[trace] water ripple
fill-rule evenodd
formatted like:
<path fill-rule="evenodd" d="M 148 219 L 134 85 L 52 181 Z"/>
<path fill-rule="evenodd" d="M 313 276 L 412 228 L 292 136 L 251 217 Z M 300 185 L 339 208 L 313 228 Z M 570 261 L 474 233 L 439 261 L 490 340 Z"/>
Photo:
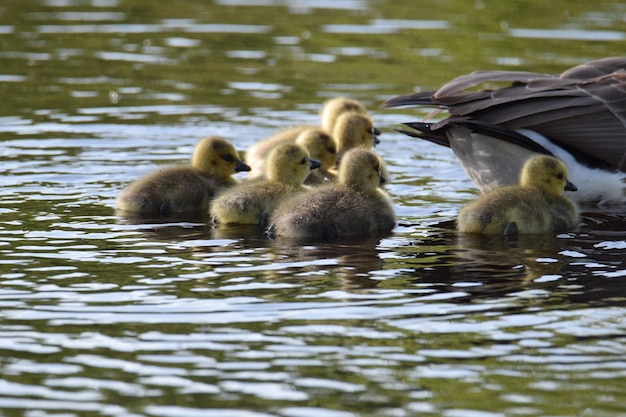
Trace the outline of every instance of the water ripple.
<path fill-rule="evenodd" d="M 461 205 L 475 198 L 478 192 L 449 149 L 409 138 L 393 130 L 405 121 L 425 118 L 428 109 L 384 110 L 377 108 L 388 97 L 413 90 L 426 92 L 457 76 L 483 67 L 555 72 L 606 53 L 604 46 L 623 39 L 620 17 L 625 8 L 616 2 L 568 4 L 568 13 L 548 14 L 545 4 L 526 4 L 511 30 L 499 11 L 480 2 L 376 2 L 364 0 L 226 0 L 161 4 L 135 0 L 132 7 L 118 0 L 41 0 L 16 3 L 0 15 L 0 35 L 7 47 L 0 53 L 4 98 L 0 114 L 2 172 L 0 196 L 0 409 L 11 415 L 45 415 L 309 417 L 569 415 L 586 414 L 618 417 L 624 395 L 626 338 L 624 317 L 624 212 L 583 212 L 584 225 L 575 233 L 509 239 L 458 235 L 453 221 Z M 321 103 L 340 94 L 363 100 L 382 135 L 376 150 L 385 160 L 393 180 L 385 187 L 393 200 L 399 224 L 389 237 L 297 245 L 267 238 L 260 228 L 216 228 L 203 216 L 155 219 L 116 215 L 115 196 L 131 181 L 162 166 L 187 163 L 198 139 L 214 134 L 226 137 L 242 152 L 252 143 L 291 125 L 319 125 Z"/>

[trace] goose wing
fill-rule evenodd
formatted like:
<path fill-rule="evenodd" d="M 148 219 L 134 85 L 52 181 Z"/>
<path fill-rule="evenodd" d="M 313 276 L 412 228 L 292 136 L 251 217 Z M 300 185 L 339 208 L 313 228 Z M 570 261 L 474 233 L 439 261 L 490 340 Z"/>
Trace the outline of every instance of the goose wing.
<path fill-rule="evenodd" d="M 494 71 L 479 71 L 456 78 L 434 92 L 415 93 L 393 98 L 384 103 L 383 107 L 414 105 L 434 106 L 448 111 L 451 117 L 432 127 L 438 129 L 454 125 L 460 120 L 475 120 L 494 125 L 499 125 L 512 129 L 526 129 L 533 130 L 573 153 L 596 161 L 598 165 L 604 165 L 616 169 L 626 170 L 624 159 L 626 151 L 626 57 L 612 57 L 586 63 L 568 70 L 559 76 L 526 72 Z M 488 83 L 498 83 L 507 82 L 506 87 L 474 91 L 467 89 Z"/>

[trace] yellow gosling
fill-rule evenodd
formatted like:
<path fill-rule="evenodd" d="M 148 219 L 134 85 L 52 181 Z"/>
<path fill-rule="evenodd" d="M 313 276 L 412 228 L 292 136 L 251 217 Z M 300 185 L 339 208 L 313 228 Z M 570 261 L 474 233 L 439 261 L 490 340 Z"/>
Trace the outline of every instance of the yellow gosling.
<path fill-rule="evenodd" d="M 306 149 L 309 153 L 311 158 L 320 161 L 320 165 L 319 169 L 313 170 L 306 179 L 304 185 L 317 186 L 335 179 L 335 174 L 329 171 L 335 166 L 337 159 L 337 147 L 335 142 L 331 136 L 321 129 L 317 128 L 312 128 L 304 131 L 297 137 L 295 143 Z"/>
<path fill-rule="evenodd" d="M 255 143 L 248 148 L 245 154 L 245 162 L 252 167 L 247 177 L 252 178 L 262 176 L 265 171 L 265 162 L 270 151 L 278 145 L 286 143 L 295 143 L 298 136 L 306 130 L 311 129 L 321 129 L 328 134 L 332 133 L 337 119 L 341 114 L 348 113 L 357 113 L 367 115 L 367 108 L 361 103 L 356 100 L 341 97 L 330 99 L 324 103 L 323 108 L 320 114 L 321 118 L 321 126 L 297 126 L 285 129 L 280 131 L 271 137 Z"/>
<path fill-rule="evenodd" d="M 320 115 L 321 117 L 321 128 L 329 132 L 332 132 L 336 121 L 339 115 L 350 112 L 366 115 L 368 114 L 367 108 L 360 102 L 356 100 L 343 97 L 336 97 L 325 102 Z"/>
<path fill-rule="evenodd" d="M 317 128 L 314 126 L 297 126 L 282 130 L 268 138 L 254 143 L 245 151 L 245 161 L 252 168 L 248 174 L 248 178 L 254 178 L 261 177 L 265 172 L 266 161 L 270 152 L 278 146 L 283 144 L 294 143 L 299 134 L 310 128 Z"/>
<path fill-rule="evenodd" d="M 536 155 L 528 160 L 523 166 L 519 185 L 497 188 L 483 195 L 460 210 L 457 221 L 457 227 L 460 232 L 486 234 L 539 234 L 563 232 L 575 229 L 579 223 L 579 213 L 576 205 L 564 195 L 564 191 L 577 191 L 576 187 L 567 180 L 567 168 L 563 162 L 553 157 L 545 155 Z"/>
<path fill-rule="evenodd" d="M 240 160 L 237 152 L 233 145 L 223 138 L 215 136 L 211 136 L 201 140 L 196 146 L 192 156 L 191 165 L 185 165 L 163 168 L 133 182 L 116 197 L 116 209 L 129 213 L 166 216 L 173 213 L 196 212 L 207 212 L 210 200 L 220 191 L 237 184 L 237 180 L 231 176 L 237 172 L 250 170 L 248 166 Z"/>
<path fill-rule="evenodd" d="M 265 225 L 269 216 L 281 200 L 288 198 L 297 193 L 305 190 L 302 184 L 312 170 L 320 166 L 320 162 L 311 158 L 304 148 L 295 144 L 284 144 L 273 149 L 270 153 L 264 179 L 245 183 L 232 188 L 219 195 L 212 203 L 210 213 L 216 222 L 222 224 L 258 224 Z"/>
<path fill-rule="evenodd" d="M 347 151 L 341 165 L 336 183 L 327 184 L 298 195 L 280 204 L 271 218 L 271 225 L 267 233 L 272 237 L 282 237 L 300 239 L 322 239 L 331 240 L 339 237 L 372 235 L 389 233 L 395 225 L 395 216 L 391 201 L 385 192 L 378 187 L 386 180 L 380 175 L 383 171 L 383 164 L 380 158 L 368 149 L 357 148 Z"/>
<path fill-rule="evenodd" d="M 332 136 L 336 140 L 339 157 L 352 148 L 363 147 L 361 148 L 372 149 L 378 142 L 377 135 L 377 130 L 374 126 L 372 119 L 366 115 L 355 113 L 345 113 L 338 117 L 332 132 Z"/>
<path fill-rule="evenodd" d="M 317 185 L 326 181 L 334 179 L 334 174 L 328 171 L 335 166 L 337 158 L 337 153 L 335 141 L 330 135 L 320 128 L 314 127 L 305 127 L 296 137 L 293 143 L 300 145 L 307 150 L 312 158 L 321 161 L 320 169 L 312 171 L 305 181 L 306 185 Z M 251 178 L 256 178 L 260 175 L 255 175 L 254 171 L 265 173 L 266 168 L 265 165 L 267 157 L 252 160 L 253 167 L 249 176 Z M 269 151 L 281 144 L 292 142 L 284 142 L 279 134 L 271 140 L 279 144 L 272 148 L 268 148 Z"/>

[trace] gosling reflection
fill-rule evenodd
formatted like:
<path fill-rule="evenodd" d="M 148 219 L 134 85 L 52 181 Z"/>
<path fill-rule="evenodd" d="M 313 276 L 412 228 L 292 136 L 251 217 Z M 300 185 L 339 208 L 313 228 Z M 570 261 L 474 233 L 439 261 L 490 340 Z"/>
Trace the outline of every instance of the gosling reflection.
<path fill-rule="evenodd" d="M 519 235 L 514 238 L 508 238 L 502 235 L 488 235 L 457 233 L 454 229 L 454 222 L 447 221 L 434 226 L 430 229 L 427 237 L 417 238 L 405 246 L 394 248 L 400 255 L 400 260 L 393 268 L 414 269 L 415 283 L 452 286 L 457 289 L 461 288 L 469 294 L 468 302 L 475 301 L 477 296 L 498 297 L 533 288 L 541 288 L 545 280 L 550 285 L 553 276 L 555 281 L 563 275 L 571 260 L 562 254 L 565 240 L 572 235 Z"/>
<path fill-rule="evenodd" d="M 384 262 L 380 256 L 381 252 L 379 248 L 381 237 L 372 237 L 365 238 L 344 238 L 330 242 L 326 242 L 310 246 L 304 245 L 298 239 L 279 238 L 271 241 L 273 249 L 272 253 L 275 259 L 285 263 L 287 267 L 291 264 L 298 264 L 298 275 L 305 276 L 323 276 L 339 282 L 339 287 L 343 290 L 359 290 L 378 287 L 380 280 L 374 279 L 377 271 L 383 270 Z M 274 270 L 273 279 L 285 279 L 285 275 Z"/>
<path fill-rule="evenodd" d="M 117 225 L 132 227 L 138 231 L 142 232 L 147 238 L 152 238 L 160 240 L 165 240 L 182 241 L 192 239 L 205 239 L 211 235 L 211 227 L 207 226 L 208 213 L 184 213 L 167 217 L 138 213 L 130 213 L 116 209 Z"/>
<path fill-rule="evenodd" d="M 246 225 L 230 225 L 226 227 L 213 228 L 210 232 L 210 239 L 225 242 L 219 246 L 198 246 L 193 249 L 197 258 L 206 260 L 207 267 L 214 268 L 213 257 L 227 254 L 231 260 L 228 274 L 223 274 L 222 279 L 239 278 L 247 276 L 259 282 L 288 283 L 301 284 L 306 281 L 325 282 L 334 289 L 351 290 L 364 289 L 377 287 L 380 281 L 376 279 L 377 271 L 382 271 L 384 264 L 379 246 L 381 241 L 380 237 L 353 239 L 344 239 L 312 245 L 303 245 L 298 241 L 280 238 L 275 240 L 266 239 L 263 228 Z"/>

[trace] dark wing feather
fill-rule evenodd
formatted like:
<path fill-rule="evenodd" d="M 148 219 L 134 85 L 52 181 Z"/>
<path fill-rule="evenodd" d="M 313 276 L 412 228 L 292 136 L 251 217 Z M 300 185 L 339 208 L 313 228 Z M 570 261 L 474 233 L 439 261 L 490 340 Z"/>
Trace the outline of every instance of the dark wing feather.
<path fill-rule="evenodd" d="M 549 75 L 527 72 L 499 71 L 477 71 L 472 73 L 458 77 L 447 83 L 434 93 L 433 100 L 437 102 L 446 103 L 450 100 L 460 96 L 462 97 L 467 95 L 466 89 L 485 83 L 509 82 L 524 83 L 536 78 L 547 77 L 553 77 Z"/>
<path fill-rule="evenodd" d="M 404 123 L 404 125 L 415 131 L 397 130 L 412 137 L 417 137 L 443 146 L 450 147 L 449 137 L 446 133 L 447 129 L 452 126 L 461 126 L 466 127 L 469 131 L 499 139 L 503 141 L 518 145 L 537 153 L 551 154 L 551 152 L 527 137 L 513 130 L 503 126 L 486 123 L 482 121 L 465 118 L 450 118 L 438 123 L 430 123 L 416 122 Z"/>
<path fill-rule="evenodd" d="M 381 106 L 381 108 L 387 108 L 407 106 L 440 106 L 432 101 L 432 96 L 434 92 L 423 92 L 411 93 L 403 95 L 396 96 L 389 99 L 384 102 Z"/>
<path fill-rule="evenodd" d="M 432 123 L 414 122 L 409 123 L 405 123 L 404 125 L 414 130 L 410 131 L 400 129 L 396 129 L 400 132 L 409 136 L 424 139 L 433 143 L 443 146 L 450 147 L 449 139 L 444 129 L 433 129 Z"/>
<path fill-rule="evenodd" d="M 567 70 L 560 75 L 560 78 L 590 79 L 613 73 L 619 70 L 626 70 L 626 57 L 608 57 L 583 64 Z"/>
<path fill-rule="evenodd" d="M 478 121 L 495 126 L 499 125 L 508 129 L 530 129 L 542 134 L 571 152 L 576 156 L 615 169 L 619 169 L 626 153 L 626 57 L 613 57 L 590 62 L 566 71 L 559 77 L 536 73 L 500 71 L 481 71 L 459 77 L 451 81 L 435 92 L 416 93 L 393 98 L 387 101 L 383 107 L 417 105 L 434 106 L 446 109 L 452 115 L 442 126 L 448 126 L 467 120 Z M 511 84 L 494 90 L 470 91 L 466 89 L 483 84 L 503 81 Z"/>

